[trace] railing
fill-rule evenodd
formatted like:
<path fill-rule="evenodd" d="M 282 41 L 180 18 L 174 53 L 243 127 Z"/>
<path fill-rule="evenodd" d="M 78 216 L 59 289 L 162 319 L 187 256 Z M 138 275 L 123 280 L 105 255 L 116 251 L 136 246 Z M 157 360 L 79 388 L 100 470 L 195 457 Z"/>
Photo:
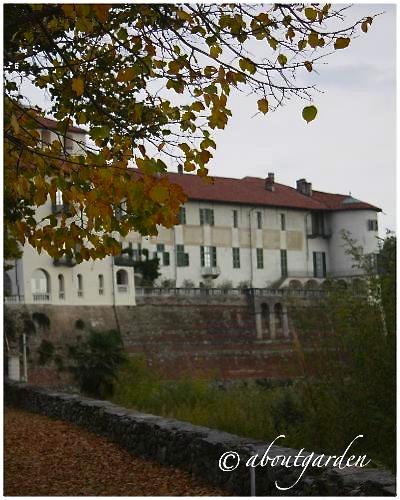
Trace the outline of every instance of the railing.
<path fill-rule="evenodd" d="M 32 294 L 33 298 L 33 301 L 36 302 L 49 302 L 50 300 L 50 294 L 48 293 L 34 293 Z"/>
<path fill-rule="evenodd" d="M 135 291 L 136 296 L 210 296 L 252 296 L 275 297 L 313 297 L 325 295 L 327 292 L 323 290 L 314 290 L 294 289 L 286 288 L 282 289 L 264 288 L 234 288 L 230 289 L 212 288 L 151 288 L 137 287 Z"/>
<path fill-rule="evenodd" d="M 65 292 L 61 291 L 59 293 L 59 299 L 61 300 L 65 300 Z"/>
<path fill-rule="evenodd" d="M 22 295 L 7 295 L 9 296 L 4 296 L 4 303 L 7 304 L 13 304 L 24 303 L 24 296 Z"/>
<path fill-rule="evenodd" d="M 201 268 L 201 275 L 205 277 L 209 276 L 212 277 L 218 277 L 220 274 L 220 268 L 217 266 L 206 266 Z"/>
<path fill-rule="evenodd" d="M 133 267 L 138 261 L 139 260 L 135 259 L 127 254 L 120 254 L 122 255 L 114 256 L 114 264 L 118 266 L 124 266 Z"/>
<path fill-rule="evenodd" d="M 56 266 L 63 266 L 72 267 L 76 265 L 76 261 L 75 258 L 67 256 L 63 256 L 62 258 L 56 259 L 53 260 L 53 264 Z"/>
<path fill-rule="evenodd" d="M 117 285 L 117 289 L 118 293 L 127 293 L 128 291 L 128 285 Z"/>

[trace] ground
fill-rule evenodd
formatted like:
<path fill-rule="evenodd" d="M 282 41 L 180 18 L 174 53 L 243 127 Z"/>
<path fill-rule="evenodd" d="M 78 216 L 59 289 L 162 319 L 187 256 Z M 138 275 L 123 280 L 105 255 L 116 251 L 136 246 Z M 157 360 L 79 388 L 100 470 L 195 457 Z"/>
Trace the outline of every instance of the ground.
<path fill-rule="evenodd" d="M 51 419 L 24 411 L 7 408 L 5 414 L 4 467 L 4 496 L 190 496 L 220 496 L 226 493 L 195 478 L 186 472 L 133 456 L 123 449 L 104 438 L 95 435 L 66 422 Z"/>

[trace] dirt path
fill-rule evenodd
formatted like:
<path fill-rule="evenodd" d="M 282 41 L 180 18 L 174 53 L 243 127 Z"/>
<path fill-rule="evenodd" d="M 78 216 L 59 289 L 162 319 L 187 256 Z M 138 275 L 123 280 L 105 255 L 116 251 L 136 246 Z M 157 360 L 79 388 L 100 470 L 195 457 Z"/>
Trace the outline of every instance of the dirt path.
<path fill-rule="evenodd" d="M 193 479 L 190 474 L 174 468 L 163 466 L 157 463 L 132 456 L 128 452 L 107 440 L 79 428 L 69 423 L 22 411 L 8 408 L 5 410 L 4 473 L 4 495 L 9 496 L 140 496 L 219 496 L 227 494 L 197 479 Z"/>

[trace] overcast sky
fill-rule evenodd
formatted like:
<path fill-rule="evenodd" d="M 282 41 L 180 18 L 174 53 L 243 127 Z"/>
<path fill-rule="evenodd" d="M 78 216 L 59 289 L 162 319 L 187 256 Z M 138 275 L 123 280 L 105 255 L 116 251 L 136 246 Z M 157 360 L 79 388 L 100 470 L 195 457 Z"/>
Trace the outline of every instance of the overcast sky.
<path fill-rule="evenodd" d="M 352 16 L 359 18 L 384 11 L 383 15 L 375 19 L 369 33 L 353 40 L 347 49 L 338 51 L 324 61 L 328 63 L 317 67 L 319 75 L 315 75 L 313 79 L 324 93 L 315 95 L 314 103 L 318 106 L 318 115 L 316 120 L 307 125 L 300 116 L 305 101 L 291 101 L 274 113 L 254 117 L 254 107 L 244 95 L 235 95 L 230 104 L 233 115 L 226 129 L 218 134 L 217 151 L 210 167 L 210 175 L 236 177 L 252 176 L 265 177 L 269 171 L 275 172 L 275 181 L 295 187 L 296 180 L 303 177 L 312 182 L 314 189 L 345 194 L 350 192 L 356 198 L 369 202 L 382 208 L 383 212 L 379 217 L 382 236 L 386 227 L 395 230 L 396 106 L 396 70 L 395 66 L 396 30 L 396 5 L 370 4 L 358 4 L 351 8 Z"/>
<path fill-rule="evenodd" d="M 379 218 L 381 235 L 385 234 L 385 228 L 395 229 L 396 108 L 396 6 L 392 4 L 358 4 L 351 7 L 346 22 L 384 11 L 384 14 L 375 19 L 368 33 L 352 41 L 347 49 L 338 51 L 326 59 L 324 63 L 313 65 L 319 74 L 308 75 L 323 93 L 316 93 L 314 102 L 318 109 L 317 119 L 307 125 L 300 115 L 306 102 L 293 99 L 274 113 L 254 116 L 256 109 L 255 100 L 239 93 L 232 95 L 229 105 L 233 115 L 226 129 L 216 133 L 217 150 L 210 164 L 210 174 L 216 176 L 237 177 L 252 176 L 265 177 L 268 172 L 275 172 L 275 181 L 295 187 L 297 179 L 304 177 L 318 190 L 347 194 L 380 207 L 383 211 Z M 39 90 L 30 88 L 27 94 L 35 101 L 44 105 L 46 99 Z"/>

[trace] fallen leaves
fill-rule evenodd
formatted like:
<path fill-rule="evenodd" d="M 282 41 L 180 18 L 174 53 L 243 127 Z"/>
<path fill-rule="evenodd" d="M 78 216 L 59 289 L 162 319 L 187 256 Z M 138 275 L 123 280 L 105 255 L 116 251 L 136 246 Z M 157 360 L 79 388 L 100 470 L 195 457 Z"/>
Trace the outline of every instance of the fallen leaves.
<path fill-rule="evenodd" d="M 172 467 L 163 466 L 155 462 L 136 457 L 106 439 L 79 428 L 69 423 L 14 409 L 5 409 L 4 474 L 4 496 L 172 496 L 223 496 L 228 494 L 193 477 L 188 473 Z"/>

